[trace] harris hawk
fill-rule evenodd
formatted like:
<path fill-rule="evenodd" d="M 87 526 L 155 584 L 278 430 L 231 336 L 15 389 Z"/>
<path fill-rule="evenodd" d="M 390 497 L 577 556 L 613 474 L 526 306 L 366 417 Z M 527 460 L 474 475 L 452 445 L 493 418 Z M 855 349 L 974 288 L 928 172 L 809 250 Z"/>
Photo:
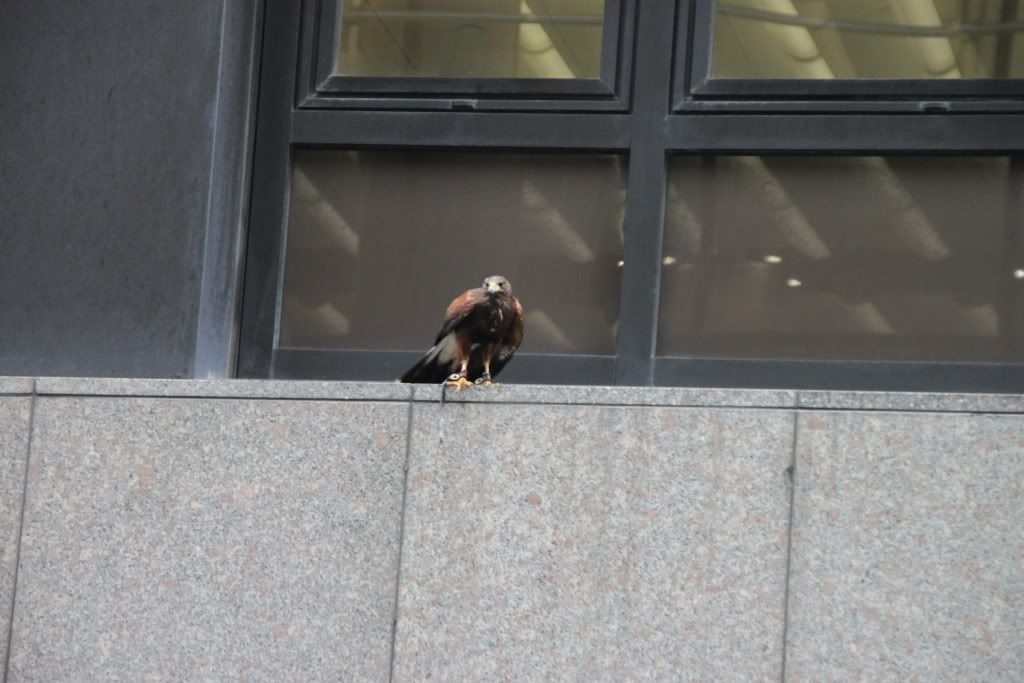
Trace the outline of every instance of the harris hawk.
<path fill-rule="evenodd" d="M 459 390 L 475 382 L 490 384 L 492 380 L 510 360 L 522 341 L 524 330 L 523 308 L 517 298 L 512 295 L 510 282 L 499 274 L 485 278 L 481 287 L 470 289 L 457 296 L 448 306 L 445 319 L 433 345 L 415 365 L 402 375 L 401 381 L 408 383 L 439 383 L 445 381 Z"/>

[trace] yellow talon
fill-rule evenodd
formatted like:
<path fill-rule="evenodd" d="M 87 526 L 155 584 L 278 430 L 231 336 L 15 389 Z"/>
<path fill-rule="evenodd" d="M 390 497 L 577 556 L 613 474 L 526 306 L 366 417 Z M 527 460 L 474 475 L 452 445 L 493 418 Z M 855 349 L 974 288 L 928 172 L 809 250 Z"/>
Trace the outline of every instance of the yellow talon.
<path fill-rule="evenodd" d="M 455 387 L 457 392 L 461 392 L 462 389 L 472 387 L 473 385 L 466 377 L 456 374 L 449 377 L 446 384 L 450 387 Z"/>

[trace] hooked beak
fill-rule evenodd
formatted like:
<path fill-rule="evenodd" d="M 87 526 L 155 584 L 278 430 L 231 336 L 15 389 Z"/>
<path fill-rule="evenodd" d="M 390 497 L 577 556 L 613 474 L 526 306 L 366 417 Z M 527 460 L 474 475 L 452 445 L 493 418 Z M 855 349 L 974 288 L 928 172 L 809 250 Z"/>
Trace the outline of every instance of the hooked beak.
<path fill-rule="evenodd" d="M 492 282 L 488 282 L 486 285 L 486 290 L 488 294 L 495 294 L 500 292 L 502 290 L 498 284 Z"/>

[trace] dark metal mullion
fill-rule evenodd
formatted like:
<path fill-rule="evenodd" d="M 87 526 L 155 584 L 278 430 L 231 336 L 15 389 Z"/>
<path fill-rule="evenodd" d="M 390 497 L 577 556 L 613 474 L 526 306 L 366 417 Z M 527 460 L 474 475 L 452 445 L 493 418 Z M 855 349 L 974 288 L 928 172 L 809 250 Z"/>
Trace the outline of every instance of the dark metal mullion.
<path fill-rule="evenodd" d="M 283 258 L 282 242 L 289 183 L 290 151 L 289 140 L 292 106 L 296 75 L 296 51 L 299 44 L 299 5 L 289 0 L 267 0 L 264 24 L 263 49 L 253 162 L 253 182 L 249 215 L 250 221 L 245 267 L 245 279 L 237 373 L 239 377 L 268 378 L 272 370 L 275 322 L 276 318 L 280 264 Z"/>
<path fill-rule="evenodd" d="M 233 377 L 236 369 L 240 325 L 240 303 L 242 296 L 244 259 L 251 185 L 254 125 L 258 90 L 260 45 L 263 33 L 264 1 L 257 0 L 249 3 L 224 3 L 221 19 L 221 49 L 213 148 L 200 295 L 198 306 L 196 340 L 192 372 L 194 377 Z"/>
<path fill-rule="evenodd" d="M 684 108 L 692 90 L 700 89 L 709 80 L 711 65 L 710 60 L 711 44 L 713 37 L 713 14 L 711 5 L 713 0 L 696 0 L 687 3 L 678 27 L 676 53 L 674 57 L 676 67 L 674 109 Z"/>
<path fill-rule="evenodd" d="M 566 79 L 560 78 L 543 79 L 539 78 L 417 77 L 352 76 L 333 75 L 319 84 L 318 88 L 322 96 L 329 96 L 333 93 L 343 93 L 351 95 L 371 95 L 390 94 L 412 97 L 428 96 L 458 98 L 470 100 L 478 96 L 517 96 L 521 95 L 595 97 L 611 98 L 615 93 L 608 84 L 597 78 Z"/>
<path fill-rule="evenodd" d="M 549 98 L 538 95 L 467 98 L 463 96 L 455 97 L 391 95 L 370 94 L 366 96 L 336 95 L 305 96 L 300 102 L 299 108 L 309 110 L 401 111 L 486 112 L 507 112 L 616 113 L 623 112 L 626 108 L 618 97 L 578 97 L 569 99 L 561 96 Z"/>
<path fill-rule="evenodd" d="M 854 96 L 907 99 L 917 97 L 933 98 L 939 100 L 958 97 L 987 97 L 996 96 L 1019 97 L 1023 91 L 1024 79 L 1015 78 L 995 79 L 886 79 L 882 78 L 838 79 L 731 78 L 710 78 L 693 86 L 692 95 L 699 97 L 726 96 L 780 99 L 784 97 L 829 97 L 836 98 Z"/>
<path fill-rule="evenodd" d="M 628 64 L 630 55 L 625 54 L 626 41 L 622 40 L 623 35 L 624 14 L 621 0 L 607 0 L 606 5 L 602 33 L 600 63 L 600 72 L 601 80 L 613 91 L 618 90 L 622 83 L 620 77 L 620 66 L 624 59 Z"/>
<path fill-rule="evenodd" d="M 933 115 L 947 113 L 963 114 L 986 113 L 1024 113 L 1024 100 L 1000 97 L 986 98 L 941 99 L 937 101 L 928 98 L 904 99 L 867 98 L 847 99 L 808 99 L 797 95 L 784 99 L 771 99 L 763 98 L 749 99 L 725 98 L 683 99 L 676 103 L 679 113 L 735 113 L 766 114 L 792 112 L 808 114 L 823 113 L 849 114 L 856 113 L 872 114 L 883 113 L 906 115 Z"/>
<path fill-rule="evenodd" d="M 526 148 L 614 150 L 628 148 L 631 132 L 629 115 L 613 114 L 586 117 L 570 114 L 532 114 L 445 112 L 395 112 L 299 110 L 294 113 L 291 140 L 294 144 L 348 146 L 384 146 Z"/>
<path fill-rule="evenodd" d="M 636 41 L 633 76 L 633 110 L 626 211 L 624 222 L 624 265 L 619 310 L 619 326 L 615 380 L 619 385 L 651 385 L 653 378 L 655 345 L 660 282 L 666 181 L 666 128 L 671 86 L 672 62 L 667 56 L 672 54 L 675 12 L 674 3 L 657 0 L 644 0 L 638 4 L 637 35 L 644 38 Z"/>
<path fill-rule="evenodd" d="M 833 153 L 858 152 L 1001 153 L 1024 151 L 1024 137 L 1021 133 L 1024 117 L 1011 114 L 978 114 L 910 116 L 879 114 L 788 114 L 749 115 L 720 113 L 713 115 L 672 116 L 669 122 L 669 147 L 674 150 L 724 153 L 799 152 Z"/>
<path fill-rule="evenodd" d="M 322 84 L 332 77 L 335 71 L 335 58 L 340 49 L 341 29 L 339 18 L 342 20 L 339 0 L 310 0 L 307 4 L 312 5 L 308 20 L 313 29 L 308 32 L 315 40 L 305 43 L 309 50 L 303 50 L 314 53 L 314 70 L 315 88 L 320 89 Z"/>
<path fill-rule="evenodd" d="M 296 83 L 298 87 L 292 92 L 287 94 L 288 99 L 298 104 L 315 95 L 320 67 L 318 63 L 319 56 L 330 51 L 320 46 L 319 24 L 320 0 L 293 1 L 295 11 L 300 15 L 299 24 L 298 49 L 297 58 L 293 67 L 296 71 Z M 266 0 L 269 4 L 278 0 Z M 325 77 L 329 77 L 329 71 Z"/>

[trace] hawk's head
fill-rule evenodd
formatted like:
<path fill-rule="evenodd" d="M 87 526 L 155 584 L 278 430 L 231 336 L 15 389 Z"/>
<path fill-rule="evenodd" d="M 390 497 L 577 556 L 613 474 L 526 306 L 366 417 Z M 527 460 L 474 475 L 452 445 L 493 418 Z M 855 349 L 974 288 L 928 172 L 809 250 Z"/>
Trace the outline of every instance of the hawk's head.
<path fill-rule="evenodd" d="M 509 282 L 505 277 L 498 275 L 493 275 L 486 278 L 483 283 L 483 287 L 489 296 L 511 295 L 511 286 Z"/>

